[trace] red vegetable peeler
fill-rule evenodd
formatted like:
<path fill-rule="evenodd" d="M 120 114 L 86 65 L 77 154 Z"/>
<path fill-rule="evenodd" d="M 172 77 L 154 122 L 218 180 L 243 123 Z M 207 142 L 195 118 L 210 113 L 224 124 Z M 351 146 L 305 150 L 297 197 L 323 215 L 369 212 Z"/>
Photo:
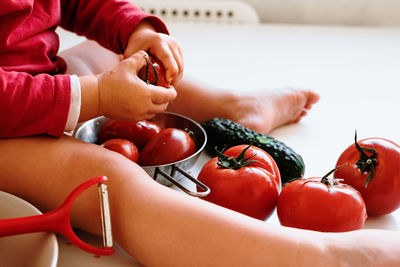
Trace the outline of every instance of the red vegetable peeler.
<path fill-rule="evenodd" d="M 55 232 L 65 236 L 76 246 L 90 253 L 101 255 L 111 255 L 115 252 L 112 248 L 113 244 L 111 230 L 111 224 L 109 208 L 107 185 L 101 183 L 107 181 L 107 177 L 101 176 L 87 180 L 72 191 L 68 196 L 62 205 L 58 208 L 45 214 L 32 216 L 0 220 L 0 237 L 37 232 Z M 94 184 L 98 184 L 99 196 L 100 203 L 103 238 L 104 249 L 94 247 L 84 242 L 75 235 L 70 223 L 70 212 L 73 202 L 78 196 L 80 194 Z"/>

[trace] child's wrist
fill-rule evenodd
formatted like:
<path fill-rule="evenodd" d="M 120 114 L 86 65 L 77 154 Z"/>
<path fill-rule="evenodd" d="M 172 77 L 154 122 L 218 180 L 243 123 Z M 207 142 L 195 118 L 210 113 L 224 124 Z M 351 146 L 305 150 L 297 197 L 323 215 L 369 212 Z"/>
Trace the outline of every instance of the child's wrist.
<path fill-rule="evenodd" d="M 138 24 L 133 30 L 130 35 L 128 39 L 127 45 L 124 54 L 124 58 L 131 56 L 135 51 L 136 53 L 135 49 L 130 48 L 133 46 L 134 47 L 137 42 L 137 40 L 140 40 L 141 38 L 141 32 L 146 31 L 150 31 L 157 32 L 155 28 L 152 25 L 152 24 L 145 20 L 144 20 Z"/>
<path fill-rule="evenodd" d="M 130 35 L 130 36 L 128 40 L 128 46 L 132 39 L 135 39 L 137 34 L 141 34 L 139 33 L 143 30 L 150 30 L 156 32 L 155 28 L 148 22 L 145 20 L 141 22 L 134 28 L 134 29 Z"/>
<path fill-rule="evenodd" d="M 79 77 L 80 82 L 81 86 L 81 105 L 80 116 L 79 121 L 83 121 L 100 116 L 99 101 L 99 96 L 98 77 L 95 75 L 88 75 Z"/>
<path fill-rule="evenodd" d="M 152 25 L 152 24 L 145 20 L 143 20 L 135 27 L 130 35 L 129 39 L 128 40 L 128 44 L 130 40 L 130 39 L 134 38 L 135 34 L 136 34 L 142 30 L 151 30 L 155 32 L 156 32 L 156 30 Z"/>

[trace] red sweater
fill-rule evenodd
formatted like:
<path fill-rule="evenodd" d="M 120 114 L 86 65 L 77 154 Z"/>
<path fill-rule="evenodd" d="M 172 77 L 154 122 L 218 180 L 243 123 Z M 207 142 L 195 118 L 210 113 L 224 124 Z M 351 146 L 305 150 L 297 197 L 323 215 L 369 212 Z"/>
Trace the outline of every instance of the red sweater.
<path fill-rule="evenodd" d="M 14 1 L 0 0 L 0 138 L 16 137 L 40 134 L 59 136 L 63 134 L 69 110 L 71 90 L 70 80 L 69 76 L 64 74 L 66 68 L 65 61 L 57 55 L 59 47 L 59 39 L 54 29 L 59 26 L 94 40 L 117 53 L 121 53 L 125 50 L 130 33 L 138 23 L 145 19 L 152 23 L 157 31 L 167 33 L 165 25 L 156 17 L 144 13 L 128 1 L 118 0 L 18 0 Z"/>

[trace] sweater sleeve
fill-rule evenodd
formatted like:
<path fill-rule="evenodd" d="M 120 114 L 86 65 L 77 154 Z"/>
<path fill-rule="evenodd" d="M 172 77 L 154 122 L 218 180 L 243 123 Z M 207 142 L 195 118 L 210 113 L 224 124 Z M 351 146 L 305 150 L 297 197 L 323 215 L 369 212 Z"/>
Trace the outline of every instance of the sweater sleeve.
<path fill-rule="evenodd" d="M 90 39 L 95 40 L 103 46 L 117 53 L 122 54 L 126 48 L 129 37 L 135 26 L 144 20 L 150 22 L 157 31 L 168 34 L 168 31 L 165 25 L 158 17 L 145 13 L 140 9 L 127 0 L 110 0 L 106 1 L 102 0 L 61 0 L 62 4 L 61 8 L 62 16 L 61 26 L 66 29 L 74 32 L 79 35 L 83 35 Z"/>
<path fill-rule="evenodd" d="M 0 68 L 0 138 L 18 137 L 41 134 L 46 134 L 56 136 L 61 136 L 64 131 L 68 115 L 70 104 L 71 90 L 70 77 L 67 75 L 54 75 L 42 74 L 34 76 L 23 72 L 5 71 Z"/>

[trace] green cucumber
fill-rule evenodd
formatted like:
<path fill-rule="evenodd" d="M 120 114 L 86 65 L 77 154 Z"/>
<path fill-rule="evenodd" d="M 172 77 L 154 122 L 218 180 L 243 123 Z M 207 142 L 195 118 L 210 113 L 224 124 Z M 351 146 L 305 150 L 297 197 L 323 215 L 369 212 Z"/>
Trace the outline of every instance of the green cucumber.
<path fill-rule="evenodd" d="M 213 119 L 206 121 L 201 124 L 207 134 L 207 143 L 205 149 L 208 154 L 213 157 L 217 155 L 216 149 L 221 151 L 237 145 L 246 144 L 251 144 L 264 150 L 275 160 L 280 171 L 281 179 L 283 184 L 293 179 L 302 177 L 304 175 L 305 165 L 301 156 L 281 141 L 267 135 L 259 133 L 233 121 L 222 118 L 213 118 Z"/>

